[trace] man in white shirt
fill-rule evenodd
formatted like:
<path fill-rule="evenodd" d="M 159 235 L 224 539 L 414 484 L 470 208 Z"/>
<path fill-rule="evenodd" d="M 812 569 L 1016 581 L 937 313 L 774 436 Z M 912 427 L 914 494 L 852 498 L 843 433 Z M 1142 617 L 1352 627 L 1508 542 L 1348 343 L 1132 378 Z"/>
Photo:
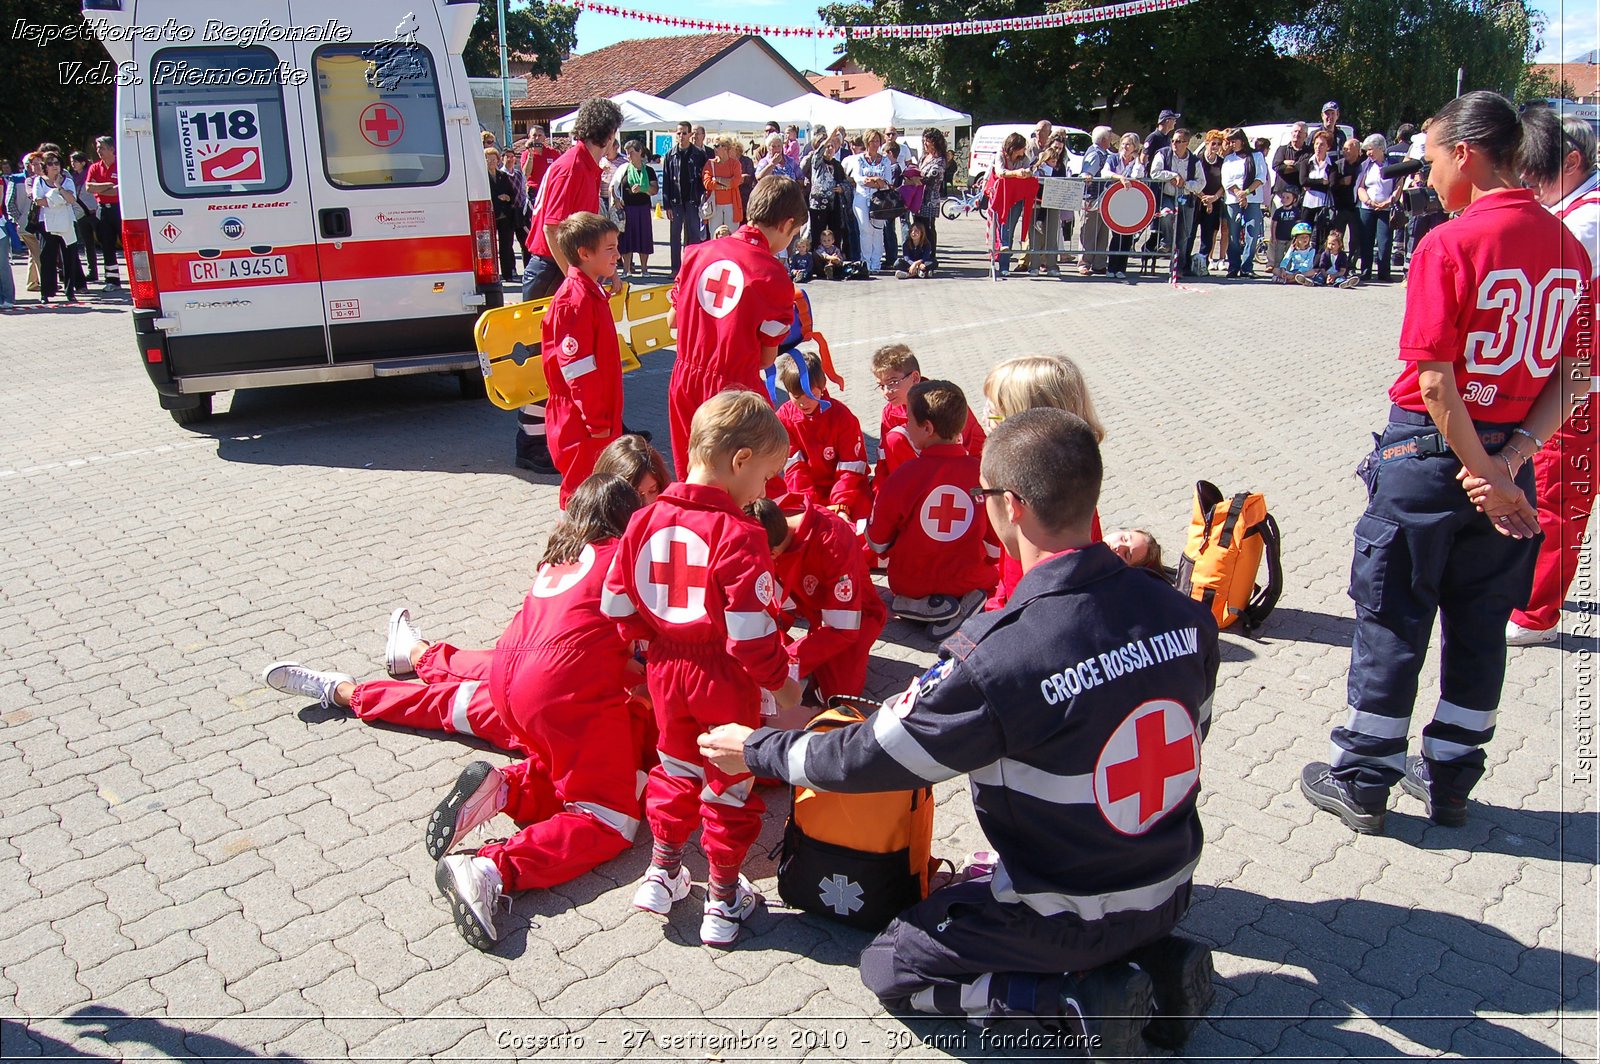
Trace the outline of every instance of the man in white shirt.
<path fill-rule="evenodd" d="M 1204 188 L 1205 176 L 1197 155 L 1190 151 L 1191 131 L 1185 128 L 1177 128 L 1172 132 L 1170 144 L 1156 151 L 1151 160 L 1149 177 L 1152 184 L 1160 193 L 1163 214 L 1160 225 L 1172 253 L 1172 273 L 1177 276 L 1190 274 L 1188 250 L 1194 227 L 1196 196 Z"/>

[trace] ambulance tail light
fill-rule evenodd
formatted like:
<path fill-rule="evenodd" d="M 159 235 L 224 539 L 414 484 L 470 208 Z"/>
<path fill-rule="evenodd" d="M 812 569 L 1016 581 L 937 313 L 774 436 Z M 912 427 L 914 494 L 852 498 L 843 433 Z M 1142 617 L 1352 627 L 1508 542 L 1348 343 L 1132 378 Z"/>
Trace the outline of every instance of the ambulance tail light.
<path fill-rule="evenodd" d="M 132 301 L 135 309 L 160 310 L 159 291 L 155 280 L 149 223 L 144 220 L 125 220 L 122 227 L 124 251 L 130 275 Z"/>
<path fill-rule="evenodd" d="M 490 201 L 469 201 L 469 212 L 473 243 L 473 256 L 475 279 L 479 285 L 493 285 L 500 280 L 495 255 L 494 240 L 495 234 L 493 209 Z"/>

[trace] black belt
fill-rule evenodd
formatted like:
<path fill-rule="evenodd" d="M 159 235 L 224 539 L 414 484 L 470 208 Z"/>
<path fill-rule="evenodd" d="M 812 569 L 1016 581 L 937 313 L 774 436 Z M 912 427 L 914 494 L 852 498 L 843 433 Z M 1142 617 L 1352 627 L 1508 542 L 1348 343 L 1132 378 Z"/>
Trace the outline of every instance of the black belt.
<path fill-rule="evenodd" d="M 1379 446 L 1376 453 L 1377 461 L 1385 463 L 1412 458 L 1429 457 L 1452 453 L 1442 432 L 1434 431 Z M 1510 435 L 1507 431 L 1499 429 L 1481 429 L 1476 432 L 1487 452 L 1494 453 L 1505 445 Z"/>

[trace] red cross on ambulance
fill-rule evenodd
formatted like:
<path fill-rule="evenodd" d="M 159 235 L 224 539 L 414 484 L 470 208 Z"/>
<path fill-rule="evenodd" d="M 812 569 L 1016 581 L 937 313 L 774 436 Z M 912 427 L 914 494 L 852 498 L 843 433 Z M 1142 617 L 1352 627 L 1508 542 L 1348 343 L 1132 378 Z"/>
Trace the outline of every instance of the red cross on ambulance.
<path fill-rule="evenodd" d="M 728 315 L 737 307 L 745 287 L 745 278 L 741 267 L 731 259 L 720 259 L 710 264 L 701 274 L 696 284 L 696 293 L 699 304 L 707 313 L 719 319 Z"/>
<path fill-rule="evenodd" d="M 539 568 L 530 592 L 537 598 L 552 598 L 561 595 L 581 582 L 593 567 L 595 555 L 592 545 L 586 544 L 575 561 L 559 565 L 544 564 Z"/>
<path fill-rule="evenodd" d="M 635 584 L 641 603 L 652 614 L 668 624 L 687 624 L 705 618 L 710 552 L 706 542 L 692 530 L 678 525 L 669 525 L 658 530 L 648 538 L 636 561 Z"/>
<path fill-rule="evenodd" d="M 924 532 L 932 539 L 939 542 L 952 542 L 961 538 L 971 526 L 975 513 L 975 507 L 968 492 L 949 485 L 939 485 L 925 497 L 919 513 L 919 519 Z"/>
<path fill-rule="evenodd" d="M 1107 823 L 1126 836 L 1143 834 L 1184 799 L 1198 783 L 1200 763 L 1199 740 L 1190 714 L 1178 702 L 1154 699 L 1139 706 L 1117 727 L 1101 751 L 1094 777 L 1094 799 Z"/>

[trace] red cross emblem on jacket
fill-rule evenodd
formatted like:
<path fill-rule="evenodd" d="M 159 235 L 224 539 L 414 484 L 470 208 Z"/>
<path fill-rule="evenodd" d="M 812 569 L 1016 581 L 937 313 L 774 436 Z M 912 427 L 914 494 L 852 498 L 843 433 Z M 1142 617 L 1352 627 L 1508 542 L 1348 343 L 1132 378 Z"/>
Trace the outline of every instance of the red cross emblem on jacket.
<path fill-rule="evenodd" d="M 710 553 L 709 547 L 699 535 L 682 525 L 670 525 L 656 531 L 647 541 L 636 562 L 635 585 L 643 605 L 660 620 L 672 624 L 690 623 L 705 616 Z"/>
<path fill-rule="evenodd" d="M 1144 703 L 1133 711 L 1114 731 L 1102 750 L 1094 774 L 1094 799 L 1106 821 L 1119 832 L 1130 835 L 1143 834 L 1186 797 L 1198 783 L 1200 764 L 1199 741 L 1191 714 L 1177 702 L 1162 699 Z"/>
<path fill-rule="evenodd" d="M 712 263 L 701 274 L 696 293 L 699 304 L 707 313 L 717 318 L 725 317 L 737 307 L 745 285 L 745 279 L 741 267 L 730 259 L 723 259 Z"/>

